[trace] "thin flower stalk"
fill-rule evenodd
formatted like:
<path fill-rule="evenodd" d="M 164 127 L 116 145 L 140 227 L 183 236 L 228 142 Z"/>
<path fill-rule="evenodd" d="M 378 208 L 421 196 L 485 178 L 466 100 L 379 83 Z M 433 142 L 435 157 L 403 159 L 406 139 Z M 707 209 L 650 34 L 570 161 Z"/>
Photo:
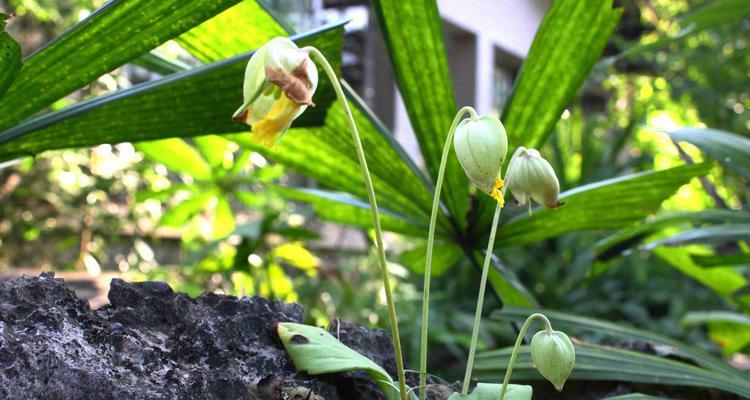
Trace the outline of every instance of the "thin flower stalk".
<path fill-rule="evenodd" d="M 476 111 L 471 107 L 463 107 L 455 116 L 448 133 L 444 146 L 436 182 L 428 234 L 424 276 L 422 303 L 422 315 L 420 340 L 419 395 L 420 400 L 424 400 L 426 397 L 427 358 L 428 336 L 429 305 L 431 273 L 436 222 L 439 209 L 441 193 L 448 156 L 450 152 L 456 128 L 465 114 L 469 113 L 474 120 L 478 118 Z"/>
<path fill-rule="evenodd" d="M 407 400 L 407 392 L 405 378 L 405 373 L 396 311 L 392 293 L 386 257 L 384 247 L 376 197 L 360 137 L 346 97 L 337 76 L 329 62 L 319 50 L 313 47 L 305 47 L 304 50 L 319 62 L 334 87 L 338 99 L 344 109 L 351 132 L 357 156 L 364 180 L 370 206 L 372 222 L 375 234 L 375 242 L 385 293 L 396 361 L 400 400 Z"/>

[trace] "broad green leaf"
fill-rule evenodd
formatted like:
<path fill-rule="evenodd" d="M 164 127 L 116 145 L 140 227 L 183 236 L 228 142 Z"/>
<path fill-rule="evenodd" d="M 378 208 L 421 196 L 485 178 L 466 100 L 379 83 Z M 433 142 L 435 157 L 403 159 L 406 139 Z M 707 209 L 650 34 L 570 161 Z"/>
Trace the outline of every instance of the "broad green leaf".
<path fill-rule="evenodd" d="M 736 224 L 732 225 L 726 225 L 705 227 L 692 230 L 665 237 L 641 246 L 642 249 L 648 250 L 663 246 L 680 246 L 694 243 L 707 244 L 750 239 L 750 224 Z"/>
<path fill-rule="evenodd" d="M 394 381 L 382 367 L 366 357 L 342 343 L 322 328 L 294 323 L 283 322 L 277 324 L 277 332 L 287 352 L 292 359 L 297 370 L 313 375 L 362 370 L 372 377 L 390 400 L 396 399 L 393 394 Z"/>
<path fill-rule="evenodd" d="M 319 217 L 333 222 L 355 226 L 365 229 L 372 229 L 372 222 L 369 203 L 363 201 L 344 193 L 339 193 L 307 188 L 291 188 L 279 186 L 272 186 L 274 190 L 290 200 L 302 201 L 311 204 Z M 384 230 L 414 236 L 423 236 L 427 230 L 425 225 L 384 208 L 380 208 L 381 225 Z"/>
<path fill-rule="evenodd" d="M 209 191 L 201 192 L 173 207 L 163 215 L 159 222 L 159 226 L 167 226 L 176 228 L 180 228 L 191 218 L 195 215 L 204 210 L 206 205 L 211 199 L 215 197 L 215 193 Z"/>
<path fill-rule="evenodd" d="M 217 202 L 214 211 L 214 216 L 213 239 L 221 239 L 226 237 L 235 231 L 235 220 L 231 205 L 227 198 L 220 194 L 217 198 Z"/>
<path fill-rule="evenodd" d="M 704 267 L 750 265 L 750 254 L 739 254 L 717 255 L 707 255 L 695 254 L 690 256 L 693 262 Z"/>
<path fill-rule="evenodd" d="M 146 189 L 138 190 L 135 194 L 135 200 L 137 203 L 141 203 L 149 199 L 154 199 L 164 203 L 166 201 L 179 191 L 190 191 L 195 190 L 195 186 L 191 184 L 173 183 L 170 186 L 164 189 L 156 190 Z"/>
<path fill-rule="evenodd" d="M 156 2 L 147 0 L 110 1 L 72 28 L 27 58 L 21 71 L 5 97 L 0 100 L 0 131 L 7 129 L 102 75 L 145 53 L 162 43 L 178 35 L 236 3 L 239 0 L 164 0 Z M 0 144 L 14 137 L 0 132 Z M 131 114 L 118 114 L 112 118 L 122 119 Z"/>
<path fill-rule="evenodd" d="M 207 180 L 211 179 L 211 169 L 204 159 L 196 149 L 188 144 L 184 140 L 177 138 L 170 138 L 161 140 L 139 143 L 135 145 L 136 149 L 142 152 L 150 159 L 159 163 L 163 164 L 172 171 L 189 175 L 197 180 Z"/>
<path fill-rule="evenodd" d="M 738 211 L 722 210 L 705 210 L 696 212 L 683 212 L 661 215 L 632 227 L 621 230 L 597 243 L 595 247 L 596 256 L 598 260 L 607 260 L 620 254 L 624 251 L 637 245 L 651 235 L 665 228 L 681 225 L 691 226 L 696 223 L 719 223 L 724 222 L 737 223 L 750 222 L 750 213 Z"/>
<path fill-rule="evenodd" d="M 433 250 L 433 262 L 431 272 L 433 277 L 441 276 L 446 272 L 464 257 L 463 249 L 452 243 L 453 242 L 435 242 Z M 423 244 L 401 254 L 401 263 L 413 272 L 424 275 L 427 246 Z"/>
<path fill-rule="evenodd" d="M 583 0 L 579 1 L 553 1 L 538 30 L 502 116 L 511 144 L 510 153 L 519 145 L 537 148 L 541 146 L 554 127 L 564 109 L 568 107 L 599 57 L 618 23 L 622 11 L 613 9 L 612 0 Z"/>
<path fill-rule="evenodd" d="M 747 285 L 747 279 L 738 271 L 730 267 L 720 267 L 704 268 L 694 263 L 691 258 L 691 251 L 693 246 L 686 246 L 684 247 L 661 247 L 653 249 L 652 252 L 663 259 L 673 267 L 700 283 L 712 289 L 729 301 L 750 309 L 750 296 L 733 296 L 735 292 Z M 706 247 L 697 246 L 699 250 Z"/>
<path fill-rule="evenodd" d="M 377 16 L 381 32 L 388 50 L 399 89 L 402 96 L 423 156 L 432 177 L 436 178 L 446 137 L 453 118 L 457 110 L 446 53 L 442 29 L 443 24 L 435 0 L 374 0 L 373 7 Z M 443 197 L 449 210 L 462 227 L 466 225 L 464 221 L 468 204 L 467 181 L 454 155 L 450 155 L 445 174 L 445 188 Z"/>
<path fill-rule="evenodd" d="M 533 215 L 521 215 L 499 229 L 497 246 L 506 246 L 532 243 L 568 232 L 590 229 L 621 228 L 643 219 L 656 211 L 664 200 L 668 198 L 692 178 L 707 173 L 711 166 L 707 164 L 692 164 L 659 171 L 650 171 L 607 180 L 579 187 L 561 194 L 560 200 L 565 204 L 555 209 L 542 208 L 534 211 Z"/>
<path fill-rule="evenodd" d="M 709 337 L 721 346 L 722 353 L 728 356 L 740 351 L 750 345 L 750 318 L 748 315 L 729 311 L 695 311 L 686 313 L 680 321 L 681 326 L 688 327 L 700 325 L 707 325 Z"/>
<path fill-rule="evenodd" d="M 5 26 L 5 20 L 10 16 L 0 13 L 0 97 L 1 99 L 15 79 L 22 66 L 21 57 L 21 49 L 19 44 L 4 30 Z"/>
<path fill-rule="evenodd" d="M 676 141 L 684 141 L 690 143 L 703 151 L 707 156 L 718 161 L 724 166 L 750 179 L 750 139 L 737 135 L 718 130 L 711 129 L 689 128 L 684 128 L 669 132 L 669 136 Z"/>
<path fill-rule="evenodd" d="M 502 385 L 502 384 L 477 383 L 477 385 L 471 393 L 465 396 L 459 393 L 455 393 L 449 396 L 447 400 L 498 400 Z M 532 387 L 527 385 L 508 384 L 504 397 L 505 400 L 531 400 L 532 396 Z"/>
<path fill-rule="evenodd" d="M 597 380 L 646 383 L 657 385 L 673 385 L 716 389 L 734 393 L 743 397 L 750 397 L 750 380 L 727 375 L 683 362 L 626 350 L 581 343 L 575 346 L 576 358 L 576 365 L 569 380 Z M 477 356 L 475 367 L 477 376 L 482 380 L 499 380 L 503 376 L 510 357 L 511 348 L 485 352 Z M 533 366 L 528 346 L 523 346 L 520 350 L 513 372 L 514 380 L 538 380 L 543 379 Z"/>
<path fill-rule="evenodd" d="M 249 126 L 231 120 L 231 115 L 242 102 L 242 88 L 245 65 L 252 53 L 245 54 L 212 64 L 182 72 L 78 103 L 61 110 L 27 120 L 20 124 L 0 133 L 0 161 L 52 149 L 89 146 L 104 143 L 130 142 L 158 139 L 166 137 L 181 137 L 247 131 Z M 340 59 L 341 25 L 329 25 L 318 30 L 293 38 L 303 44 L 314 44 L 327 54 L 333 62 Z M 315 97 L 318 106 L 305 113 L 309 123 L 320 123 L 326 112 L 325 97 Z M 3 142 L 11 138 L 17 138 L 9 142 Z"/>
<path fill-rule="evenodd" d="M 288 36 L 288 32 L 275 21 L 274 17 L 267 12 L 256 0 L 245 0 L 237 4 L 178 37 L 177 42 L 202 62 L 212 62 L 241 54 L 250 49 L 258 48 L 274 37 L 279 36 Z"/>
<path fill-rule="evenodd" d="M 236 144 L 218 135 L 208 135 L 204 136 L 196 137 L 193 140 L 201 154 L 212 168 L 221 168 L 228 155 L 231 156 L 232 151 L 237 148 Z"/>
<path fill-rule="evenodd" d="M 538 312 L 548 317 L 555 328 L 569 333 L 578 334 L 583 332 L 594 333 L 610 338 L 621 340 L 634 340 L 643 341 L 669 351 L 668 354 L 689 360 L 707 369 L 740 379 L 746 379 L 746 374 L 732 367 L 716 357 L 702 349 L 684 343 L 667 336 L 617 323 L 555 311 L 530 308 L 506 307 L 491 314 L 490 319 L 504 322 L 511 321 L 521 323 L 531 314 Z"/>

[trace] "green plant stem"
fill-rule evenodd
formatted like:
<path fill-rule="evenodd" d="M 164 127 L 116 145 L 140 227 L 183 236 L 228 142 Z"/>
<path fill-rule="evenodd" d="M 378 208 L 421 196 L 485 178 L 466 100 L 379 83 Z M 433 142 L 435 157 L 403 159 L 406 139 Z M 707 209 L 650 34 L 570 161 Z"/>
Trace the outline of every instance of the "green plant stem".
<path fill-rule="evenodd" d="M 457 113 L 450 127 L 443 149 L 438 175 L 436 182 L 428 234 L 423 287 L 422 306 L 422 320 L 420 342 L 420 367 L 419 396 L 420 400 L 426 399 L 426 378 L 428 334 L 429 302 L 432 261 L 436 223 L 440 202 L 441 192 L 447 160 L 456 128 L 464 114 L 469 113 L 473 119 L 479 119 L 476 111 L 471 107 L 463 107 Z"/>
<path fill-rule="evenodd" d="M 375 241 L 387 303 L 388 313 L 395 354 L 398 378 L 400 399 L 407 400 L 407 394 L 404 367 L 396 311 L 391 290 L 390 280 L 383 242 L 376 197 L 360 137 L 346 97 L 336 74 L 329 62 L 319 50 L 313 47 L 307 47 L 303 50 L 309 51 L 310 55 L 317 59 L 320 63 L 331 82 L 346 114 L 366 188 L 370 206 L 372 222 L 375 233 Z"/>
<path fill-rule="evenodd" d="M 472 372 L 480 324 L 489 267 L 493 251 L 497 229 L 500 218 L 502 207 L 496 206 L 489 239 L 482 269 L 482 273 L 477 301 L 477 304 L 473 326 L 470 347 L 462 390 L 462 395 L 468 395 L 468 391 Z"/>
<path fill-rule="evenodd" d="M 555 334 L 547 317 L 539 313 L 534 313 L 529 316 L 524 323 L 521 328 L 514 346 L 504 378 L 499 397 L 499 400 L 503 400 L 507 387 L 509 383 L 513 368 L 515 362 L 522 342 L 527 331 L 534 319 L 542 319 L 545 325 L 545 329 L 549 335 Z"/>

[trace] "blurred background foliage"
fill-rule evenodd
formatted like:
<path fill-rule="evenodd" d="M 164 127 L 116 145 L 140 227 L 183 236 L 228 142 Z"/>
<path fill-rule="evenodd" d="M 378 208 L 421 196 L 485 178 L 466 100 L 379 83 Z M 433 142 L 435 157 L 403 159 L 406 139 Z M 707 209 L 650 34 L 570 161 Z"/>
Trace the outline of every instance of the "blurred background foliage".
<path fill-rule="evenodd" d="M 303 303 L 310 323 L 325 325 L 336 317 L 367 326 L 386 326 L 382 288 L 366 249 L 369 231 L 325 222 L 309 204 L 291 200 L 282 187 L 316 186 L 311 180 L 280 165 L 232 137 L 212 136 L 99 146 L 88 149 L 50 151 L 0 169 L 0 269 L 31 268 L 119 273 L 129 280 L 162 279 L 194 296 L 205 290 L 238 295 L 261 295 L 280 300 Z M 624 8 L 623 18 L 582 90 L 562 115 L 543 149 L 558 173 L 563 191 L 614 177 L 708 160 L 707 154 L 689 143 L 674 141 L 663 132 L 687 126 L 719 129 L 747 137 L 750 127 L 750 18 L 743 16 L 679 38 L 696 23 L 682 18 L 705 4 L 696 0 L 624 0 L 616 3 Z M 699 220 L 687 219 L 655 228 L 616 252 L 603 255 L 599 247 L 615 233 L 611 229 L 576 232 L 498 251 L 499 260 L 543 307 L 615 321 L 622 321 L 729 355 L 749 350 L 750 324 L 736 316 L 747 315 L 750 307 L 738 299 L 748 293 L 747 285 L 730 294 L 717 290 L 725 276 L 748 278 L 748 233 L 717 243 L 700 243 L 677 247 L 638 247 L 642 240 L 663 238 L 706 225 Z M 462 367 L 479 275 L 469 260 L 447 246 L 439 256 L 444 262 L 433 282 L 431 370 L 449 378 Z M 0 9 L 17 13 L 8 29 L 28 54 L 87 16 L 104 2 L 85 0 L 0 0 Z M 694 179 L 663 204 L 658 215 L 711 209 L 746 210 L 750 202 L 750 179 L 718 162 L 704 180 Z M 393 233 L 387 237 L 404 336 L 410 360 L 417 360 L 418 317 L 420 312 L 420 240 Z M 155 73 L 126 64 L 50 107 L 54 110 L 77 101 L 152 79 Z M 740 262 L 709 274 L 694 260 L 695 254 L 739 254 Z M 489 323 L 482 334 L 482 349 L 508 344 L 514 334 L 507 325 Z M 158 49 L 172 60 L 189 66 L 201 63 L 172 40 Z M 295 21 L 294 7 L 282 2 L 271 2 L 290 21 Z M 485 307 L 490 311 L 501 307 L 498 298 L 491 298 Z M 357 73 L 343 68 L 345 78 Z"/>

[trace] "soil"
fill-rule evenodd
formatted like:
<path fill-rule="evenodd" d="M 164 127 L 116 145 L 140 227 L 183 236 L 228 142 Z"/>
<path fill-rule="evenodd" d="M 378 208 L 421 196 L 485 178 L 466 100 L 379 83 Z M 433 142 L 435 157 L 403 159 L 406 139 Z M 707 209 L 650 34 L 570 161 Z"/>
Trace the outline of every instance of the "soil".
<path fill-rule="evenodd" d="M 119 279 L 112 279 L 108 296 L 109 304 L 94 310 L 51 272 L 36 276 L 21 276 L 0 282 L 0 399 L 242 399 L 265 400 L 377 400 L 385 398 L 377 387 L 364 373 L 358 372 L 313 377 L 297 371 L 275 334 L 274 324 L 278 322 L 303 322 L 303 308 L 299 305 L 272 301 L 259 297 L 235 297 L 206 293 L 196 298 L 175 292 L 164 282 L 127 283 Z M 638 391 L 664 395 L 677 399 L 735 399 L 722 393 L 675 388 L 666 392 L 647 385 L 635 386 L 613 382 L 567 382 L 564 394 L 557 394 L 546 382 L 533 382 L 535 399 L 595 399 Z M 329 330 L 344 343 L 368 357 L 396 376 L 390 337 L 388 332 L 357 327 L 336 321 Z M 431 384 L 427 397 L 432 400 L 445 399 L 457 386 Z"/>

